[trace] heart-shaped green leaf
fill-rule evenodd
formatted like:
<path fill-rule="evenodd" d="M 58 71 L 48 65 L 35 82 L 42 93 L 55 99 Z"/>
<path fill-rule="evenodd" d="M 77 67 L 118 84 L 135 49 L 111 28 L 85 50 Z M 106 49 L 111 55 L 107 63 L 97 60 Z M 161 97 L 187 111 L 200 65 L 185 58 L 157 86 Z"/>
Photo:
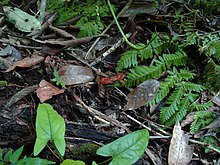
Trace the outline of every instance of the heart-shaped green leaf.
<path fill-rule="evenodd" d="M 120 138 L 98 149 L 96 153 L 99 155 L 104 156 L 112 156 L 112 160 L 109 165 L 126 165 L 135 163 L 143 154 L 148 144 L 149 138 L 149 134 L 148 130 L 144 129 L 143 130 L 139 130 L 127 135 Z"/>
<path fill-rule="evenodd" d="M 65 124 L 64 120 L 53 108 L 50 104 L 49 104 L 43 103 L 45 104 L 40 104 L 38 105 L 36 121 L 36 129 L 37 137 L 34 148 L 34 154 L 35 156 L 39 154 L 46 145 L 49 140 L 53 141 L 56 147 L 62 156 L 64 155 L 66 145 L 64 137 L 65 133 Z"/>

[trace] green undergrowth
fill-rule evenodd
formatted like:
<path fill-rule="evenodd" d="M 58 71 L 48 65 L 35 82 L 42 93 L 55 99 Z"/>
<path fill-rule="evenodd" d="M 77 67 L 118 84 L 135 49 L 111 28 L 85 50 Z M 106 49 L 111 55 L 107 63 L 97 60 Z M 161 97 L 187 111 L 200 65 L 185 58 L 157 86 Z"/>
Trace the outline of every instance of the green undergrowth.
<path fill-rule="evenodd" d="M 70 1 L 70 2 L 58 0 L 57 1 L 51 0 L 47 0 L 47 5 L 48 11 L 52 13 L 55 12 L 57 13 L 58 17 L 55 23 L 57 25 L 59 25 L 77 16 L 81 16 L 81 18 L 74 24 L 80 28 L 80 33 L 79 31 L 78 37 L 82 37 L 95 35 L 99 34 L 104 27 L 104 23 L 100 20 L 104 17 L 111 16 L 108 6 L 105 1 L 97 0 L 99 1 L 90 0 L 78 1 L 80 0 Z"/>
<path fill-rule="evenodd" d="M 195 1 L 191 1 L 191 4 L 197 9 L 203 10 L 206 13 L 211 15 L 212 14 L 218 13 L 220 12 L 219 3 L 220 5 L 220 0 L 193 0 Z"/>
<path fill-rule="evenodd" d="M 157 34 L 153 34 L 152 39 L 147 42 L 148 46 L 141 50 L 137 50 L 133 49 L 126 51 L 118 62 L 116 70 L 118 72 L 124 71 L 128 72 L 124 81 L 121 85 L 128 87 L 134 87 L 148 79 L 160 79 L 160 84 L 159 91 L 153 100 L 148 103 L 150 106 L 156 105 L 162 102 L 164 102 L 160 114 L 160 122 L 168 126 L 174 125 L 178 121 L 182 121 L 187 114 L 193 111 L 205 111 L 213 105 L 211 102 L 204 103 L 200 103 L 199 99 L 202 92 L 206 90 L 210 92 L 220 90 L 220 62 L 220 44 L 219 40 L 220 38 L 218 34 L 206 35 L 201 35 L 197 33 L 188 32 L 184 39 L 176 36 L 171 37 L 165 36 L 160 36 Z M 195 132 L 207 125 L 215 119 L 215 115 L 205 112 L 205 115 L 201 116 L 195 115 L 194 121 L 191 125 L 191 132 Z M 188 53 L 186 48 L 192 46 L 199 51 L 197 55 L 191 55 Z M 202 70 L 197 71 L 198 67 Z"/>

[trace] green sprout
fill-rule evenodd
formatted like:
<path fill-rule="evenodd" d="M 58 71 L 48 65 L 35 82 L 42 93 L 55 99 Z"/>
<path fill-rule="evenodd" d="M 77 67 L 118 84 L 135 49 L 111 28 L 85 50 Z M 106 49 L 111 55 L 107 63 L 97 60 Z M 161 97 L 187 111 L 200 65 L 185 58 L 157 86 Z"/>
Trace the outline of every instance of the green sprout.
<path fill-rule="evenodd" d="M 62 88 L 66 89 L 66 88 L 65 84 L 63 80 L 63 76 L 61 76 L 59 75 L 57 70 L 55 66 L 54 68 L 54 70 L 53 74 L 55 78 L 51 79 L 52 82 L 56 82 L 56 85 L 61 85 L 62 87 Z"/>

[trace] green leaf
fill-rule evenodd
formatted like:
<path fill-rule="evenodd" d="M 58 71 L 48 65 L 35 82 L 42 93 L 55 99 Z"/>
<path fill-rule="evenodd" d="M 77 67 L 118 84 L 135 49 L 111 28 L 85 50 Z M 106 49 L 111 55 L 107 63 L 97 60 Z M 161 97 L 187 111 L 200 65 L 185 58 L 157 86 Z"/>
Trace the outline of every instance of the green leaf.
<path fill-rule="evenodd" d="M 55 164 L 55 162 L 44 159 L 39 158 L 35 157 L 37 158 L 24 158 L 18 161 L 14 164 L 12 165 L 46 165 Z"/>
<path fill-rule="evenodd" d="M 98 164 L 94 161 L 93 160 L 92 165 L 96 165 Z"/>
<path fill-rule="evenodd" d="M 83 161 L 77 160 L 75 160 L 67 159 L 63 161 L 60 165 L 86 165 Z"/>
<path fill-rule="evenodd" d="M 26 32 L 32 32 L 34 30 L 39 30 L 41 29 L 41 25 L 39 21 L 33 16 L 32 16 L 16 7 L 10 7 L 6 6 L 3 8 L 6 15 L 7 20 L 15 25 L 15 27 L 21 31 Z"/>
<path fill-rule="evenodd" d="M 9 161 L 12 154 L 12 149 L 10 149 L 6 154 L 4 157 L 4 161 Z"/>
<path fill-rule="evenodd" d="M 36 121 L 36 129 L 37 137 L 34 148 L 34 154 L 35 156 L 39 154 L 43 149 L 46 145 L 49 140 L 53 141 L 57 149 L 63 157 L 65 150 L 66 145 L 64 137 L 65 133 L 65 124 L 64 120 L 53 108 L 50 104 L 43 103 L 45 104 L 40 104 L 38 105 Z"/>
<path fill-rule="evenodd" d="M 0 160 L 4 159 L 2 157 L 2 149 L 0 147 Z"/>
<path fill-rule="evenodd" d="M 18 150 L 17 150 L 11 155 L 10 160 L 11 163 L 16 163 L 14 162 L 18 161 L 18 159 L 20 156 L 23 150 L 23 147 L 25 146 L 20 147 Z"/>
<path fill-rule="evenodd" d="M 143 130 L 139 130 L 127 135 L 120 138 L 98 149 L 96 153 L 99 155 L 104 156 L 112 156 L 112 160 L 109 165 L 126 165 L 135 163 L 142 155 L 144 152 L 148 144 L 149 138 L 149 134 L 148 130 L 144 129 Z"/>

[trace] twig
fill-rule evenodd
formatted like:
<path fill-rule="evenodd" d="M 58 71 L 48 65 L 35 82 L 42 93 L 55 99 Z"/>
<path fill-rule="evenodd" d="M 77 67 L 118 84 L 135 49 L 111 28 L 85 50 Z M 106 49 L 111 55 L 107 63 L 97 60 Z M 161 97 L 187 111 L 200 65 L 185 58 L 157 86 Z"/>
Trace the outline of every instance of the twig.
<path fill-rule="evenodd" d="M 90 66 L 94 66 L 95 65 L 107 56 L 114 51 L 121 45 L 123 45 L 121 44 L 125 41 L 124 38 L 119 39 L 113 46 L 110 47 L 112 48 L 109 49 L 100 56 L 95 59 L 91 64 L 90 62 Z M 129 38 L 131 34 L 132 33 L 129 33 L 125 35 L 128 37 Z"/>
<path fill-rule="evenodd" d="M 132 2 L 132 0 L 129 0 L 129 1 L 125 6 L 120 12 L 117 16 L 118 19 L 127 9 L 128 9 Z M 89 54 L 98 42 L 100 40 L 100 36 L 99 38 L 97 38 L 93 44 L 87 52 L 85 58 L 86 59 L 87 59 Z M 113 20 L 106 28 L 101 34 L 102 35 L 104 35 L 110 28 L 115 22 L 115 20 Z"/>
<path fill-rule="evenodd" d="M 206 143 L 201 142 L 193 139 L 189 139 L 190 142 L 202 145 L 218 153 L 219 154 L 220 154 L 220 150 L 218 150 L 218 149 L 213 147 L 210 145 Z"/>
<path fill-rule="evenodd" d="M 0 42 L 12 45 L 12 46 L 22 48 L 32 49 L 41 50 L 42 48 L 43 47 L 39 47 L 24 45 L 19 45 L 21 44 L 18 45 L 13 43 L 9 40 L 4 40 L 0 39 Z"/>
<path fill-rule="evenodd" d="M 73 94 L 74 99 L 78 102 L 92 115 L 99 120 L 102 119 L 101 121 L 103 122 L 103 120 L 104 120 L 119 127 L 124 129 L 125 130 L 129 133 L 131 133 L 130 129 L 127 128 L 124 124 L 120 122 L 115 119 L 113 119 L 98 111 L 88 106 L 74 93 Z"/>
<path fill-rule="evenodd" d="M 133 121 L 138 124 L 144 128 L 145 128 L 150 131 L 160 136 L 164 136 L 162 134 L 157 132 L 150 128 L 145 125 L 131 116 L 127 114 L 124 112 L 121 113 L 123 114 Z M 169 137 L 170 137 L 170 136 L 169 135 Z"/>

